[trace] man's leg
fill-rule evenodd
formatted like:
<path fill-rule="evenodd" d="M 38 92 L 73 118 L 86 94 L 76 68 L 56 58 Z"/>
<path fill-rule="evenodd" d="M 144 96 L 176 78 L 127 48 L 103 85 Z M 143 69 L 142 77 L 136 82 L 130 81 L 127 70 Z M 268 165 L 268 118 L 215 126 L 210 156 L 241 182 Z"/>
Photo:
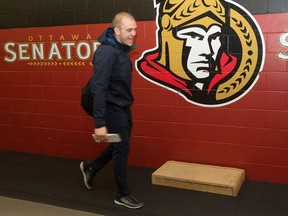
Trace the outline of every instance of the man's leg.
<path fill-rule="evenodd" d="M 91 168 L 96 172 L 98 172 L 100 170 L 112 160 L 113 151 L 113 145 L 112 143 L 109 145 L 100 153 L 95 160 L 91 162 Z"/>
<path fill-rule="evenodd" d="M 122 127 L 114 131 L 118 131 L 122 139 L 122 141 L 118 143 L 114 143 L 114 148 L 115 150 L 113 154 L 114 169 L 114 173 L 117 184 L 118 190 L 118 194 L 114 201 L 116 204 L 125 206 L 125 207 L 133 209 L 138 209 L 143 207 L 144 206 L 143 202 L 139 202 L 134 196 L 133 197 L 128 186 L 127 179 L 127 162 L 130 149 L 130 140 L 132 124 L 131 117 L 131 113 L 127 111 L 128 121 L 128 127 Z"/>
<path fill-rule="evenodd" d="M 130 132 L 128 128 L 121 128 L 117 130 L 121 137 L 122 141 L 118 143 L 113 143 L 114 149 L 113 156 L 114 174 L 116 182 L 118 189 L 118 193 L 122 195 L 126 195 L 130 194 L 130 192 L 127 181 L 127 162 L 130 149 Z"/>
<path fill-rule="evenodd" d="M 82 172 L 84 179 L 84 183 L 87 188 L 87 189 L 91 190 L 94 188 L 93 183 L 93 179 L 96 173 L 101 169 L 107 164 L 111 161 L 113 152 L 113 147 L 111 143 L 110 145 L 105 148 L 102 152 L 94 161 L 88 162 L 81 162 L 80 164 L 80 168 Z"/>

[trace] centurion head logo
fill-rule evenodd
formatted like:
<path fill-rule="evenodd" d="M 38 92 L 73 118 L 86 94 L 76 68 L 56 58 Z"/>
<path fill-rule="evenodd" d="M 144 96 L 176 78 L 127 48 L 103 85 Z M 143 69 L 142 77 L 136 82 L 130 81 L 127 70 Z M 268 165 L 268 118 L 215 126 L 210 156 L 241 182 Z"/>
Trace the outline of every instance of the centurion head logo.
<path fill-rule="evenodd" d="M 240 5 L 230 0 L 154 0 L 154 5 L 157 10 L 157 46 L 153 49 L 145 51 L 142 55 L 136 62 L 136 67 L 138 71 L 143 77 L 152 82 L 168 89 L 178 94 L 189 102 L 200 106 L 213 107 L 223 106 L 234 102 L 244 96 L 255 84 L 259 78 L 259 74 L 263 67 L 265 55 L 265 46 L 262 32 L 253 16 L 245 9 Z"/>

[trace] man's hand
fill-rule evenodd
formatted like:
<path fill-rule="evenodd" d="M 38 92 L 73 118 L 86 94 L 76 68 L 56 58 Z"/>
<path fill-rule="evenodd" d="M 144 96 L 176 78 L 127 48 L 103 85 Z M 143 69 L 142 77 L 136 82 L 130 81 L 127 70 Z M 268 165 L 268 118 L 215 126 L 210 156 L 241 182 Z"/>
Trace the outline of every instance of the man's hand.
<path fill-rule="evenodd" d="M 97 138 L 98 139 L 102 142 L 107 141 L 108 139 L 107 133 L 107 129 L 106 127 L 102 127 L 100 128 L 96 128 L 95 127 L 94 132 Z"/>

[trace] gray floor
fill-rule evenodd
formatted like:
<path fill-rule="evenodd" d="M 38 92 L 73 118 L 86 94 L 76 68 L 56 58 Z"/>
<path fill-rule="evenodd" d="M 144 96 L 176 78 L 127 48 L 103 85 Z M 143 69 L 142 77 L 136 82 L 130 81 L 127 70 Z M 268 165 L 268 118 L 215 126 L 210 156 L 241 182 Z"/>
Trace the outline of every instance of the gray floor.
<path fill-rule="evenodd" d="M 0 196 L 0 215 L 3 216 L 57 216 L 102 216 L 98 214 L 89 213 L 87 212 L 74 210 L 66 208 L 60 207 L 44 204 L 28 201 L 27 201 L 11 198 Z"/>

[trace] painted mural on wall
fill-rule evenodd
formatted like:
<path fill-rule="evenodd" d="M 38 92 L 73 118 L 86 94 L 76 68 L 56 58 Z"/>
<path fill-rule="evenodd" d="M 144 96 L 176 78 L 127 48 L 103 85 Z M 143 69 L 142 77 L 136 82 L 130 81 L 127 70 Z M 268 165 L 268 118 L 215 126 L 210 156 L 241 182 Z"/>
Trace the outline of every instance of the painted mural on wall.
<path fill-rule="evenodd" d="M 262 32 L 254 17 L 244 8 L 240 5 L 230 0 L 154 0 L 154 5 L 157 10 L 156 23 L 157 21 L 157 44 L 155 48 L 145 51 L 142 55 L 136 62 L 137 71 L 146 79 L 154 83 L 170 90 L 178 94 L 189 102 L 200 106 L 213 107 L 223 106 L 237 101 L 250 91 L 259 78 L 259 74 L 263 67 L 265 56 L 265 45 Z"/>

